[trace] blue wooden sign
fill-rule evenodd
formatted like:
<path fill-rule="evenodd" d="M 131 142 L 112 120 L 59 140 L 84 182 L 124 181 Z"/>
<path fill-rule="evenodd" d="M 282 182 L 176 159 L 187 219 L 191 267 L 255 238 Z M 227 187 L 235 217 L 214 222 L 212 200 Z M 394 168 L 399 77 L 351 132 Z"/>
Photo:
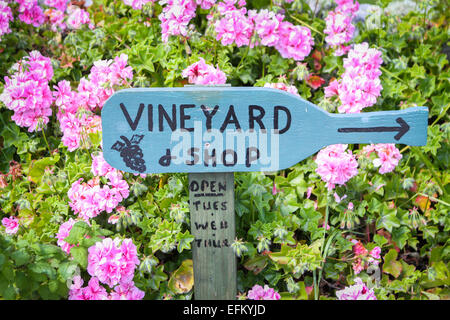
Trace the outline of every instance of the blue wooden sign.
<path fill-rule="evenodd" d="M 137 173 L 275 171 L 290 167 L 328 145 L 342 143 L 391 143 L 421 146 L 426 144 L 427 134 L 428 108 L 424 107 L 414 107 L 398 111 L 368 112 L 356 114 L 332 114 L 299 97 L 280 90 L 256 87 L 194 87 L 178 88 L 137 88 L 118 91 L 109 98 L 102 109 L 103 151 L 105 160 L 112 166 L 123 171 Z"/>

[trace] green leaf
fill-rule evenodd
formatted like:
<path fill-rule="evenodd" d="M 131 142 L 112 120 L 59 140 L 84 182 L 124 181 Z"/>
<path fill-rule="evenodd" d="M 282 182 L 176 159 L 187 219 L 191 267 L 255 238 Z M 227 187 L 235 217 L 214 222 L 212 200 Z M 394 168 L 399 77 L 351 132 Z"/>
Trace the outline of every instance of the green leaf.
<path fill-rule="evenodd" d="M 16 266 L 21 266 L 31 261 L 31 256 L 24 250 L 20 250 L 16 251 L 11 254 L 11 258 L 15 261 Z"/>
<path fill-rule="evenodd" d="M 29 173 L 29 177 L 34 183 L 38 183 L 41 181 L 45 171 L 45 167 L 53 165 L 59 161 L 60 157 L 58 153 L 53 157 L 48 157 L 37 160 L 32 163 L 30 167 Z"/>
<path fill-rule="evenodd" d="M 173 272 L 168 284 L 169 288 L 173 291 L 179 294 L 187 293 L 191 290 L 194 284 L 193 263 L 192 259 L 184 260 L 179 268 Z"/>
<path fill-rule="evenodd" d="M 259 255 L 255 257 L 246 261 L 243 266 L 248 270 L 253 272 L 255 275 L 261 272 L 267 265 L 268 261 L 268 257 Z"/>
<path fill-rule="evenodd" d="M 78 266 L 76 263 L 72 262 L 64 262 L 59 266 L 58 271 L 62 278 L 65 280 L 71 279 L 75 273 L 78 267 Z"/>
<path fill-rule="evenodd" d="M 80 243 L 90 231 L 90 227 L 87 223 L 82 221 L 77 221 L 73 226 L 69 234 L 70 235 L 63 240 L 67 242 L 67 243 L 75 245 Z"/>
<path fill-rule="evenodd" d="M 384 263 L 382 268 L 384 273 L 392 274 L 395 278 L 399 278 L 398 277 L 402 271 L 402 265 L 400 262 L 396 261 L 398 254 L 396 250 L 392 249 L 384 256 Z"/>
<path fill-rule="evenodd" d="M 39 274 L 43 274 L 47 275 L 49 279 L 53 279 L 56 277 L 56 273 L 54 268 L 52 268 L 50 264 L 46 263 L 47 262 L 39 261 L 41 262 L 37 262 L 31 265 L 29 269 L 34 272 Z"/>
<path fill-rule="evenodd" d="M 395 227 L 396 228 L 400 227 L 400 222 L 396 216 L 396 210 L 394 209 L 386 209 L 386 207 L 384 211 L 383 209 L 383 213 L 377 220 L 376 225 L 377 229 L 384 228 L 390 232 L 391 233 L 393 228 Z"/>
<path fill-rule="evenodd" d="M 87 267 L 88 257 L 88 252 L 86 248 L 82 247 L 73 247 L 70 252 L 75 261 L 84 269 Z"/>
<path fill-rule="evenodd" d="M 190 233 L 187 229 L 184 233 L 179 232 L 176 237 L 177 243 L 178 241 L 177 248 L 178 252 L 181 253 L 184 249 L 188 250 L 191 249 L 191 242 L 194 241 L 195 237 L 192 235 Z"/>

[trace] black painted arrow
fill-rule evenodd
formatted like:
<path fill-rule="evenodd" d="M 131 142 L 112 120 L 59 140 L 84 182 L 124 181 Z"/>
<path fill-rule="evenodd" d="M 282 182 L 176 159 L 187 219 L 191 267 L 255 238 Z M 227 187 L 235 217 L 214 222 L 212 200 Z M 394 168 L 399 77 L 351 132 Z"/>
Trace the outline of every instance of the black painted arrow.
<path fill-rule="evenodd" d="M 394 137 L 395 140 L 398 140 L 405 134 L 409 131 L 410 127 L 401 117 L 397 118 L 395 121 L 401 125 L 398 127 L 387 127 L 383 126 L 379 127 L 357 128 L 338 128 L 338 132 L 348 133 L 353 132 L 394 132 L 398 131 L 398 132 Z"/>

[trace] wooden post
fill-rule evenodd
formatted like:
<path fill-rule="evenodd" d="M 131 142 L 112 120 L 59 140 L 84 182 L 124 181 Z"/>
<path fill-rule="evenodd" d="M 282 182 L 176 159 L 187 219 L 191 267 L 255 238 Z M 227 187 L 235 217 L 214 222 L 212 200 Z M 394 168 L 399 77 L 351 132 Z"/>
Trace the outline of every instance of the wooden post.
<path fill-rule="evenodd" d="M 235 300 L 237 293 L 237 263 L 235 254 L 232 250 L 231 245 L 235 238 L 234 181 L 234 172 L 217 173 L 188 173 L 191 231 L 195 238 L 192 249 L 194 274 L 194 300 Z M 229 84 L 211 86 L 226 87 L 232 86 Z M 185 87 L 195 87 L 195 85 L 185 85 Z"/>
<path fill-rule="evenodd" d="M 191 232 L 195 238 L 192 249 L 193 255 L 194 279 L 194 299 L 199 300 L 236 300 L 237 288 L 237 264 L 236 257 L 231 247 L 235 237 L 234 187 L 234 172 L 229 173 L 189 173 L 189 191 Z"/>

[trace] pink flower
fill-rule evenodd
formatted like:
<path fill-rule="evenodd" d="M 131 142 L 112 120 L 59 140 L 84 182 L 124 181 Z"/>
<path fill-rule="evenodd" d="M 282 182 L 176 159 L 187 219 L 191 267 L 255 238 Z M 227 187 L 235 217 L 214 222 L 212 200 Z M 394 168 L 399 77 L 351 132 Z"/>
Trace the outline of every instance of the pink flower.
<path fill-rule="evenodd" d="M 186 36 L 188 32 L 188 25 L 192 18 L 194 18 L 196 13 L 196 3 L 192 0 L 165 0 L 160 2 L 161 5 L 166 4 L 163 8 L 162 13 L 158 17 L 161 22 L 162 40 L 165 42 L 167 42 L 170 36 L 179 35 Z"/>
<path fill-rule="evenodd" d="M 11 118 L 18 125 L 22 127 L 27 127 L 29 132 L 41 130 L 44 125 L 47 124 L 52 113 L 51 105 L 54 101 L 48 83 L 53 76 L 53 70 L 50 59 L 41 55 L 38 51 L 32 51 L 29 55 L 25 57 L 13 66 L 13 70 L 17 71 L 10 77 L 5 77 L 5 84 L 3 92 L 0 96 L 0 100 L 5 104 L 7 108 L 15 112 Z"/>
<path fill-rule="evenodd" d="M 124 239 L 121 244 L 120 239 L 114 239 L 106 238 L 102 241 L 97 243 L 88 249 L 88 265 L 87 270 L 90 275 L 97 277 L 102 282 L 112 287 L 121 282 L 128 282 L 133 279 L 135 267 L 140 263 L 137 254 L 136 248 L 130 239 Z"/>
<path fill-rule="evenodd" d="M 337 144 L 326 147 L 319 152 L 315 161 L 317 165 L 316 173 L 320 175 L 323 181 L 327 182 L 327 188 L 330 190 L 334 188 L 336 184 L 343 184 L 358 173 L 357 167 L 358 163 L 350 150 L 346 150 L 348 145 Z"/>
<path fill-rule="evenodd" d="M 138 10 L 142 9 L 142 7 L 146 4 L 150 2 L 154 3 L 157 0 L 123 0 L 123 2 L 127 5 L 132 6 L 133 9 Z"/>
<path fill-rule="evenodd" d="M 91 154 L 92 160 L 91 171 L 94 176 L 105 176 L 109 173 L 111 172 L 115 172 L 117 170 L 112 167 L 104 160 L 103 156 L 103 152 L 100 152 L 96 155 Z"/>
<path fill-rule="evenodd" d="M 353 15 L 357 12 L 359 8 L 359 4 L 358 1 L 350 0 L 335 0 L 335 1 L 338 5 L 338 9 L 349 14 L 349 15 Z"/>
<path fill-rule="evenodd" d="M 75 245 L 71 245 L 65 241 L 63 240 L 68 237 L 73 226 L 77 221 L 70 218 L 68 221 L 63 223 L 60 227 L 57 234 L 56 233 L 56 238 L 58 239 L 57 243 L 62 249 L 62 250 L 68 254 L 70 253 L 70 249 Z"/>
<path fill-rule="evenodd" d="M 16 217 L 12 216 L 10 218 L 6 218 L 6 217 L 2 219 L 2 223 L 5 228 L 5 232 L 8 234 L 16 234 L 19 228 L 19 221 Z"/>
<path fill-rule="evenodd" d="M 374 159 L 373 163 L 375 167 L 380 167 L 379 173 L 384 174 L 393 171 L 398 164 L 400 159 L 402 159 L 402 156 L 399 150 L 395 146 L 395 144 L 376 144 L 374 148 L 377 153 L 378 158 Z"/>
<path fill-rule="evenodd" d="M 311 32 L 308 28 L 300 26 L 294 26 L 289 22 L 285 21 L 281 23 L 280 28 L 279 40 L 275 46 L 275 47 L 280 53 L 283 58 L 292 58 L 297 61 L 302 61 L 311 52 L 314 41 Z"/>
<path fill-rule="evenodd" d="M 113 214 L 115 215 L 111 215 L 108 219 L 108 223 L 112 224 L 116 224 L 120 219 L 120 216 Z"/>
<path fill-rule="evenodd" d="M 106 289 L 99 284 L 99 280 L 95 277 L 94 277 L 89 280 L 88 285 L 84 291 L 85 300 L 106 300 L 108 299 L 108 295 Z"/>
<path fill-rule="evenodd" d="M 381 52 L 375 49 L 369 48 L 367 43 L 362 43 L 354 46 L 348 53 L 348 57 L 344 59 L 344 65 L 345 71 L 339 80 L 333 80 L 325 90 L 325 96 L 330 97 L 337 95 L 341 103 L 337 110 L 341 113 L 359 113 L 363 109 L 371 106 L 376 103 L 377 98 L 380 94 L 382 87 L 379 77 L 382 73 L 379 69 L 382 63 Z"/>
<path fill-rule="evenodd" d="M 347 198 L 347 195 L 342 195 L 344 196 L 340 197 L 339 196 L 335 191 L 334 196 L 335 200 L 338 204 L 339 203 L 346 198 Z"/>
<path fill-rule="evenodd" d="M 145 295 L 145 292 L 141 290 L 136 287 L 135 286 L 133 281 L 123 283 L 121 283 L 115 287 L 113 292 L 111 292 L 111 300 L 142 300 Z"/>
<path fill-rule="evenodd" d="M 314 187 L 308 187 L 307 190 L 307 199 L 309 199 L 311 195 L 313 188 Z"/>
<path fill-rule="evenodd" d="M 374 258 L 376 259 L 380 259 L 381 257 L 380 258 L 381 248 L 379 246 L 375 247 L 375 248 L 371 250 L 369 254 Z"/>
<path fill-rule="evenodd" d="M 354 247 L 353 245 L 352 249 L 356 256 L 357 255 L 367 255 L 368 251 L 367 250 L 360 241 L 352 240 L 353 244 L 354 242 Z"/>
<path fill-rule="evenodd" d="M 376 266 L 380 263 L 381 255 L 380 257 L 381 249 L 378 245 L 377 247 L 373 248 L 369 253 L 370 256 L 369 257 L 368 262 Z"/>
<path fill-rule="evenodd" d="M 11 30 L 9 26 L 10 21 L 13 21 L 13 17 L 11 8 L 9 7 L 7 2 L 4 1 L 0 1 L 0 42 L 2 36 L 11 32 Z"/>
<path fill-rule="evenodd" d="M 263 287 L 259 285 L 254 285 L 252 289 L 248 291 L 247 297 L 251 300 L 279 300 L 281 297 L 278 292 L 271 288 L 266 285 Z"/>
<path fill-rule="evenodd" d="M 48 9 L 44 11 L 44 14 L 48 21 L 47 21 L 50 25 L 52 31 L 57 32 L 58 28 L 62 30 L 65 30 L 67 26 L 66 25 L 64 21 L 65 17 L 65 16 L 64 12 L 56 9 Z"/>
<path fill-rule="evenodd" d="M 38 4 L 37 0 L 18 0 L 15 2 L 19 3 L 19 19 L 23 22 L 27 24 L 31 24 L 35 27 L 41 26 L 45 21 L 45 17 L 42 9 Z"/>
<path fill-rule="evenodd" d="M 218 68 L 214 68 L 214 67 L 206 63 L 204 59 L 200 58 L 198 62 L 192 64 L 185 69 L 184 69 L 182 73 L 183 77 L 188 77 L 189 84 L 190 83 L 202 85 L 213 84 L 222 84 L 226 83 L 226 77 L 225 73 Z"/>
<path fill-rule="evenodd" d="M 224 17 L 219 20 L 215 22 L 216 39 L 221 41 L 222 45 L 229 45 L 235 43 L 239 47 L 246 45 L 250 45 L 251 37 L 253 33 L 253 24 L 252 20 L 247 17 L 241 10 L 226 11 Z"/>
<path fill-rule="evenodd" d="M 284 16 L 280 14 L 276 14 L 272 11 L 265 9 L 258 12 L 255 10 L 250 10 L 248 14 L 252 20 L 254 24 L 254 29 L 259 37 L 262 45 L 271 47 L 276 45 L 280 38 L 279 29 L 282 22 L 284 18 Z"/>
<path fill-rule="evenodd" d="M 325 37 L 325 41 L 331 46 L 337 49 L 334 54 L 338 56 L 345 54 L 349 49 L 344 45 L 352 39 L 355 28 L 351 22 L 353 17 L 347 12 L 340 10 L 338 7 L 335 11 L 331 11 L 325 19 L 326 23 L 326 27 L 324 33 L 328 35 Z"/>
<path fill-rule="evenodd" d="M 214 6 L 217 0 L 196 0 L 196 4 L 200 6 L 203 9 L 209 9 Z"/>
<path fill-rule="evenodd" d="M 352 211 L 354 207 L 353 203 L 351 202 L 349 202 L 348 205 L 347 210 Z"/>
<path fill-rule="evenodd" d="M 264 87 L 277 89 L 285 91 L 295 95 L 299 96 L 298 89 L 294 86 L 284 84 L 286 83 L 279 82 L 277 83 L 265 83 Z"/>
<path fill-rule="evenodd" d="M 44 3 L 48 6 L 53 7 L 60 11 L 64 12 L 67 8 L 67 6 L 68 0 L 45 0 Z"/>
<path fill-rule="evenodd" d="M 76 6 L 71 6 L 67 9 L 68 15 L 67 22 L 67 26 L 71 29 L 79 29 L 84 24 L 89 24 L 90 22 L 89 13 L 83 9 L 80 8 Z"/>
<path fill-rule="evenodd" d="M 359 277 L 355 279 L 355 284 L 346 288 L 342 290 L 336 291 L 336 295 L 339 301 L 340 300 L 377 300 L 377 299 L 373 291 L 373 289 L 369 289 L 362 281 Z"/>

